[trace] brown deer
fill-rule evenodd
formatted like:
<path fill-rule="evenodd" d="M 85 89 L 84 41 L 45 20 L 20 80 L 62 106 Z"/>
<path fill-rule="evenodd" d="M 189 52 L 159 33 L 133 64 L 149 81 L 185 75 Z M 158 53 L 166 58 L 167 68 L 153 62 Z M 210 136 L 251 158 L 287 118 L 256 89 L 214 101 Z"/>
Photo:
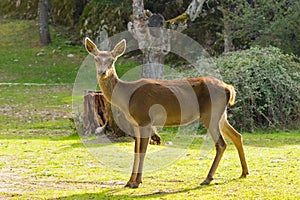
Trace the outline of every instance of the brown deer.
<path fill-rule="evenodd" d="M 85 43 L 86 50 L 94 57 L 99 85 L 105 97 L 111 104 L 116 106 L 122 110 L 128 120 L 134 127 L 135 144 L 134 151 L 135 152 L 132 173 L 126 187 L 137 188 L 142 181 L 142 170 L 148 144 L 152 133 L 155 133 L 154 127 L 159 126 L 179 126 L 187 124 L 200 119 L 214 140 L 216 149 L 216 154 L 209 172 L 205 180 L 201 183 L 202 185 L 209 184 L 212 180 L 219 163 L 227 145 L 223 137 L 223 135 L 233 142 L 238 151 L 239 156 L 242 167 L 242 173 L 241 177 L 246 177 L 248 173 L 248 169 L 245 157 L 242 141 L 242 136 L 227 122 L 227 105 L 234 103 L 236 93 L 234 87 L 214 78 L 210 77 L 189 78 L 181 80 L 164 80 L 142 79 L 132 82 L 126 82 L 119 79 L 115 70 L 115 61 L 126 51 L 126 42 L 124 39 L 117 44 L 112 51 L 99 51 L 96 45 L 87 37 Z"/>

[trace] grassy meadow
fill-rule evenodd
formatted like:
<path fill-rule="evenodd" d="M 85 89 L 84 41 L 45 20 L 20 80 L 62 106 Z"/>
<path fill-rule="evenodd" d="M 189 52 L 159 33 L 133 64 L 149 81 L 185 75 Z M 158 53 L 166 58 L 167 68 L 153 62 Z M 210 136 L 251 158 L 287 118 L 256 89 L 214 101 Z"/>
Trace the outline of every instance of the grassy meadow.
<path fill-rule="evenodd" d="M 200 149 L 205 141 L 205 135 L 196 135 L 192 143 L 182 156 L 173 163 L 159 170 L 145 171 L 144 180 L 139 189 L 123 188 L 129 178 L 131 171 L 118 171 L 98 160 L 82 142 L 81 138 L 77 134 L 72 121 L 72 90 L 77 71 L 87 54 L 83 45 L 71 45 L 66 31 L 58 27 L 51 27 L 53 44 L 48 47 L 42 47 L 38 45 L 38 29 L 35 21 L 0 20 L 0 153 L 0 199 L 300 199 L 300 131 L 279 132 L 243 133 L 246 157 L 249 165 L 250 175 L 245 179 L 239 179 L 241 169 L 237 152 L 230 142 L 211 185 L 205 186 L 199 185 L 205 178 L 214 157 L 215 152 L 212 145 L 203 156 Z M 133 150 L 133 142 L 121 142 L 120 146 L 129 151 Z M 173 139 L 162 131 L 163 143 Z M 163 147 L 155 146 L 150 146 L 149 151 L 155 151 Z"/>

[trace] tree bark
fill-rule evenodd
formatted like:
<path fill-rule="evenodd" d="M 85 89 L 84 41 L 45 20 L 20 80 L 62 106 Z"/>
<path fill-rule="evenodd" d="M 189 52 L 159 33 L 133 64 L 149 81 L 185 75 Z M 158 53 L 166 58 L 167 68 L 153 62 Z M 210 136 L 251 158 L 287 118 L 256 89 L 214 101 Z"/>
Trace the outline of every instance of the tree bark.
<path fill-rule="evenodd" d="M 83 119 L 84 131 L 84 135 L 88 135 L 93 134 L 95 133 L 97 128 L 105 126 L 107 120 L 106 117 L 106 112 L 105 101 L 103 95 L 99 92 L 93 91 L 89 91 L 85 93 L 84 98 L 84 110 Z"/>
<path fill-rule="evenodd" d="M 172 19 L 167 20 L 165 26 L 174 30 L 181 32 L 187 28 L 188 21 L 189 21 L 193 22 L 199 16 L 202 11 L 203 5 L 206 0 L 192 0 L 188 7 L 186 11 L 180 15 Z"/>
<path fill-rule="evenodd" d="M 171 48 L 167 30 L 162 28 L 170 28 L 177 31 L 182 31 L 187 28 L 187 24 L 188 20 L 193 21 L 198 17 L 202 10 L 202 7 L 205 1 L 206 0 L 193 0 L 184 13 L 170 20 L 166 21 L 162 15 L 158 14 L 154 14 L 147 10 L 146 12 L 144 9 L 144 5 L 143 0 L 134 0 L 132 5 L 133 11 L 132 22 L 128 22 L 128 30 L 138 42 L 139 48 L 143 53 L 144 57 L 144 61 L 142 69 L 141 76 L 144 78 L 163 79 L 164 69 L 164 58 L 169 52 Z"/>
<path fill-rule="evenodd" d="M 124 131 L 119 128 L 116 121 L 115 121 L 114 117 L 110 103 L 106 101 L 101 91 L 87 91 L 84 96 L 84 112 L 83 117 L 84 131 L 84 135 L 99 134 L 103 134 L 107 131 L 111 132 L 116 137 L 122 137 L 126 135 Z M 117 114 L 117 120 L 122 121 L 122 124 L 129 124 L 124 115 L 121 111 L 115 108 L 115 117 Z"/>
<path fill-rule="evenodd" d="M 147 14 L 144 8 L 143 0 L 133 0 L 132 9 L 133 7 L 133 21 L 128 23 L 128 29 L 134 38 L 138 41 L 139 49 L 143 52 L 144 58 L 144 64 L 142 68 L 141 77 L 146 78 L 163 79 L 163 59 L 165 55 L 162 54 L 162 50 L 166 45 L 163 38 L 164 36 L 159 28 L 163 26 L 164 20 L 161 15 L 153 15 L 149 10 Z M 152 28 L 154 29 L 149 29 L 149 23 Z M 168 51 L 166 48 L 164 51 Z"/>
<path fill-rule="evenodd" d="M 49 26 L 49 5 L 49 0 L 39 0 L 38 7 L 38 17 L 39 31 L 40 43 L 44 45 L 50 45 L 51 43 L 50 33 Z"/>
<path fill-rule="evenodd" d="M 224 3 L 222 3 L 222 7 L 221 9 L 223 17 L 223 23 L 224 27 L 223 31 L 224 39 L 224 53 L 228 53 L 232 51 L 233 49 L 233 44 L 231 34 L 232 36 L 231 23 L 230 25 L 229 14 L 228 5 L 227 5 Z"/>
<path fill-rule="evenodd" d="M 124 114 L 121 110 L 116 107 L 112 106 L 108 101 L 106 101 L 101 91 L 87 91 L 84 96 L 84 108 L 83 119 L 84 135 L 87 136 L 94 134 L 105 134 L 107 130 L 110 134 L 106 135 L 113 140 L 120 137 L 129 136 L 134 137 L 134 133 L 133 124 L 129 123 Z M 160 137 L 154 129 L 150 141 L 151 144 L 161 144 Z"/>

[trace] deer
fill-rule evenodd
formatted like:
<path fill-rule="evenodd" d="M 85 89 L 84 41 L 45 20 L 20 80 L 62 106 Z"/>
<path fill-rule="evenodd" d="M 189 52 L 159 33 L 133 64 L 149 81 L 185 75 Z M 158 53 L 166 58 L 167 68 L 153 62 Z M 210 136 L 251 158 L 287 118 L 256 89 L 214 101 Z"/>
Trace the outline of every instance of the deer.
<path fill-rule="evenodd" d="M 115 67 L 116 60 L 126 52 L 126 40 L 124 39 L 117 43 L 112 51 L 100 51 L 92 40 L 87 37 L 85 39 L 85 47 L 88 53 L 94 57 L 98 82 L 105 99 L 113 105 L 117 107 L 125 114 L 126 118 L 134 128 L 134 158 L 131 176 L 125 187 L 134 188 L 138 188 L 142 181 L 143 166 L 146 153 L 150 138 L 156 131 L 155 127 L 166 126 L 181 126 L 200 120 L 208 131 L 215 144 L 216 153 L 212 164 L 206 178 L 200 185 L 206 185 L 210 184 L 216 171 L 220 161 L 227 146 L 224 136 L 230 140 L 237 149 L 242 169 L 241 178 L 245 178 L 248 174 L 248 169 L 243 146 L 242 135 L 229 124 L 227 117 L 227 105 L 234 105 L 236 94 L 235 88 L 231 85 L 227 84 L 220 80 L 209 76 L 194 78 L 189 78 L 178 80 L 159 80 L 142 78 L 135 81 L 123 81 L 118 77 Z"/>

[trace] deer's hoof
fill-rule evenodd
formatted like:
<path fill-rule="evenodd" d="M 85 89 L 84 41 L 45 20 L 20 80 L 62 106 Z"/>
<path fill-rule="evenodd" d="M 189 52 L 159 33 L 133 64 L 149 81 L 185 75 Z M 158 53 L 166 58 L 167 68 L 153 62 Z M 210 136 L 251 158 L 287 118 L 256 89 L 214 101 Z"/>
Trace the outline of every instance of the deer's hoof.
<path fill-rule="evenodd" d="M 214 178 L 207 178 L 207 179 L 203 181 L 200 185 L 209 185 L 210 183 L 213 179 Z"/>
<path fill-rule="evenodd" d="M 249 173 L 247 172 L 243 172 L 241 176 L 239 177 L 242 178 L 246 178 Z"/>
<path fill-rule="evenodd" d="M 199 185 L 209 185 L 210 183 L 211 182 L 204 181 Z"/>
<path fill-rule="evenodd" d="M 135 181 L 133 182 L 128 182 L 125 186 L 125 187 L 134 188 L 138 188 L 139 184 L 139 183 Z"/>
<path fill-rule="evenodd" d="M 161 143 L 161 137 L 159 135 L 155 134 L 156 135 L 151 136 L 150 144 L 155 145 L 160 145 Z"/>

